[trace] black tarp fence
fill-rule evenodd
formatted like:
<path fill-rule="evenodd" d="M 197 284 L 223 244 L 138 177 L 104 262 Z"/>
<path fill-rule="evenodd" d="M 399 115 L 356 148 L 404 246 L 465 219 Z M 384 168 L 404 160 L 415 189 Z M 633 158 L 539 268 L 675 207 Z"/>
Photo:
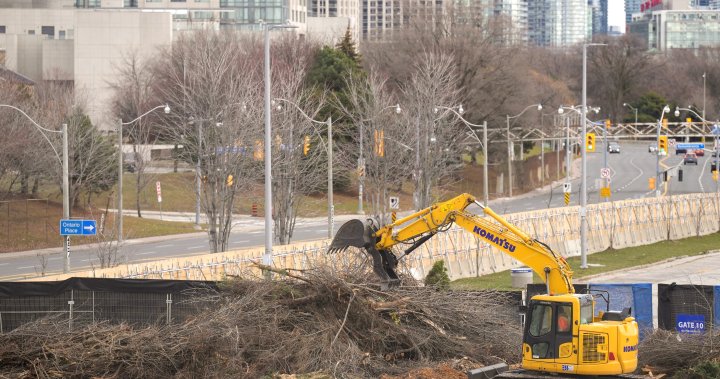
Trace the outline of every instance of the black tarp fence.
<path fill-rule="evenodd" d="M 43 282 L 0 282 L 0 332 L 7 332 L 29 322 L 48 317 L 67 321 L 69 325 L 100 321 L 123 322 L 134 324 L 170 323 L 180 321 L 199 312 L 205 304 L 202 300 L 202 293 L 209 291 L 214 292 L 218 290 L 216 282 L 199 281 L 134 279 L 71 278 L 63 281 Z"/>
<path fill-rule="evenodd" d="M 715 304 L 715 287 L 707 285 L 686 285 L 674 283 L 670 284 L 658 284 L 658 328 L 683 333 L 701 333 L 713 329 Z"/>

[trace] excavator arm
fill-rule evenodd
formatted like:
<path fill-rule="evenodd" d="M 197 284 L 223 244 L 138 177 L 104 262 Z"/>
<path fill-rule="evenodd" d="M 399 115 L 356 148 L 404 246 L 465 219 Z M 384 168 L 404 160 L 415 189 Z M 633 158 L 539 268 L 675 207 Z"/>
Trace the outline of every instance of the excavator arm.
<path fill-rule="evenodd" d="M 528 266 L 544 280 L 550 294 L 561 294 L 574 293 L 572 282 L 572 271 L 563 257 L 554 253 L 546 244 L 532 238 L 487 207 L 477 202 L 473 195 L 463 194 L 449 200 L 438 203 L 384 226 L 377 226 L 371 221 L 351 220 L 339 229 L 330 247 L 330 252 L 342 251 L 351 246 L 363 248 L 372 256 L 374 271 L 387 282 L 392 283 L 398 280 L 395 269 L 399 260 L 413 251 L 437 233 L 446 230 L 454 223 L 503 252 L 509 255 Z M 487 216 L 495 220 L 498 224 L 468 212 L 465 209 L 472 204 L 477 204 Z M 396 257 L 392 252 L 392 248 L 399 244 L 409 245 L 401 257 Z"/>

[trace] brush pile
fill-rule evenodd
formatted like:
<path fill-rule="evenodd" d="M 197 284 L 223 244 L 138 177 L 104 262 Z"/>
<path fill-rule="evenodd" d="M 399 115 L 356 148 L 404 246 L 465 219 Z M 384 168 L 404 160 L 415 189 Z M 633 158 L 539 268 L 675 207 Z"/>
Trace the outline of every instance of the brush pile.
<path fill-rule="evenodd" d="M 638 349 L 639 355 L 639 366 L 656 373 L 671 373 L 707 362 L 720 362 L 720 334 L 713 332 L 701 334 L 679 334 L 673 331 L 655 330 L 652 334 L 643 339 Z"/>
<path fill-rule="evenodd" d="M 0 376 L 44 378 L 137 378 L 260 377 L 265 375 L 321 372 L 329 376 L 359 378 L 399 374 L 414 368 L 437 365 L 452 359 L 465 359 L 483 364 L 516 363 L 520 357 L 521 333 L 515 300 L 502 293 L 440 290 L 432 287 L 408 286 L 382 291 L 367 283 L 364 276 L 342 276 L 327 270 L 318 269 L 306 272 L 283 272 L 283 278 L 270 281 L 235 278 L 224 283 L 218 292 L 205 291 L 194 294 L 198 311 L 195 317 L 168 325 L 135 326 L 102 322 L 68 328 L 67 320 L 41 320 L 0 336 Z"/>

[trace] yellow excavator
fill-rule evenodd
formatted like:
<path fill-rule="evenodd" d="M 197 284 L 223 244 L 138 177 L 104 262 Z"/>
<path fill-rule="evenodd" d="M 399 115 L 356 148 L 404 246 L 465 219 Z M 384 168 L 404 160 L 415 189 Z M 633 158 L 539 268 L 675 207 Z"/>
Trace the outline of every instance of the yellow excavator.
<path fill-rule="evenodd" d="M 552 373 L 570 375 L 609 375 L 621 377 L 637 377 L 630 374 L 637 369 L 639 331 L 637 322 L 630 315 L 630 310 L 595 312 L 595 299 L 593 294 L 576 294 L 572 282 L 572 270 L 564 258 L 552 251 L 548 245 L 532 238 L 468 194 L 462 194 L 450 200 L 438 203 L 384 226 L 377 225 L 373 220 L 351 220 L 341 226 L 331 244 L 329 252 L 341 252 L 350 247 L 362 248 L 373 258 L 373 270 L 389 286 L 399 284 L 399 278 L 396 271 L 398 261 L 438 233 L 446 230 L 454 223 L 501 251 L 530 267 L 546 284 L 547 294 L 533 296 L 527 304 L 522 349 L 522 372 L 501 374 L 497 377 L 539 377 L 532 373 Z M 494 222 L 465 210 L 472 204 L 477 204 Z M 391 249 L 398 244 L 408 245 L 403 254 L 398 258 Z"/>

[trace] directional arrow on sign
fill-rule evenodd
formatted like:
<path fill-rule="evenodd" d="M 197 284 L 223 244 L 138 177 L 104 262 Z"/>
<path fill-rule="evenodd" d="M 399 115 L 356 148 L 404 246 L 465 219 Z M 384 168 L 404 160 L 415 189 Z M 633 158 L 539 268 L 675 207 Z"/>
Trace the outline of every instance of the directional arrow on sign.
<path fill-rule="evenodd" d="M 94 229 L 95 229 L 93 225 L 86 225 L 88 226 L 84 226 L 83 229 L 89 231 L 87 232 L 92 233 Z"/>

